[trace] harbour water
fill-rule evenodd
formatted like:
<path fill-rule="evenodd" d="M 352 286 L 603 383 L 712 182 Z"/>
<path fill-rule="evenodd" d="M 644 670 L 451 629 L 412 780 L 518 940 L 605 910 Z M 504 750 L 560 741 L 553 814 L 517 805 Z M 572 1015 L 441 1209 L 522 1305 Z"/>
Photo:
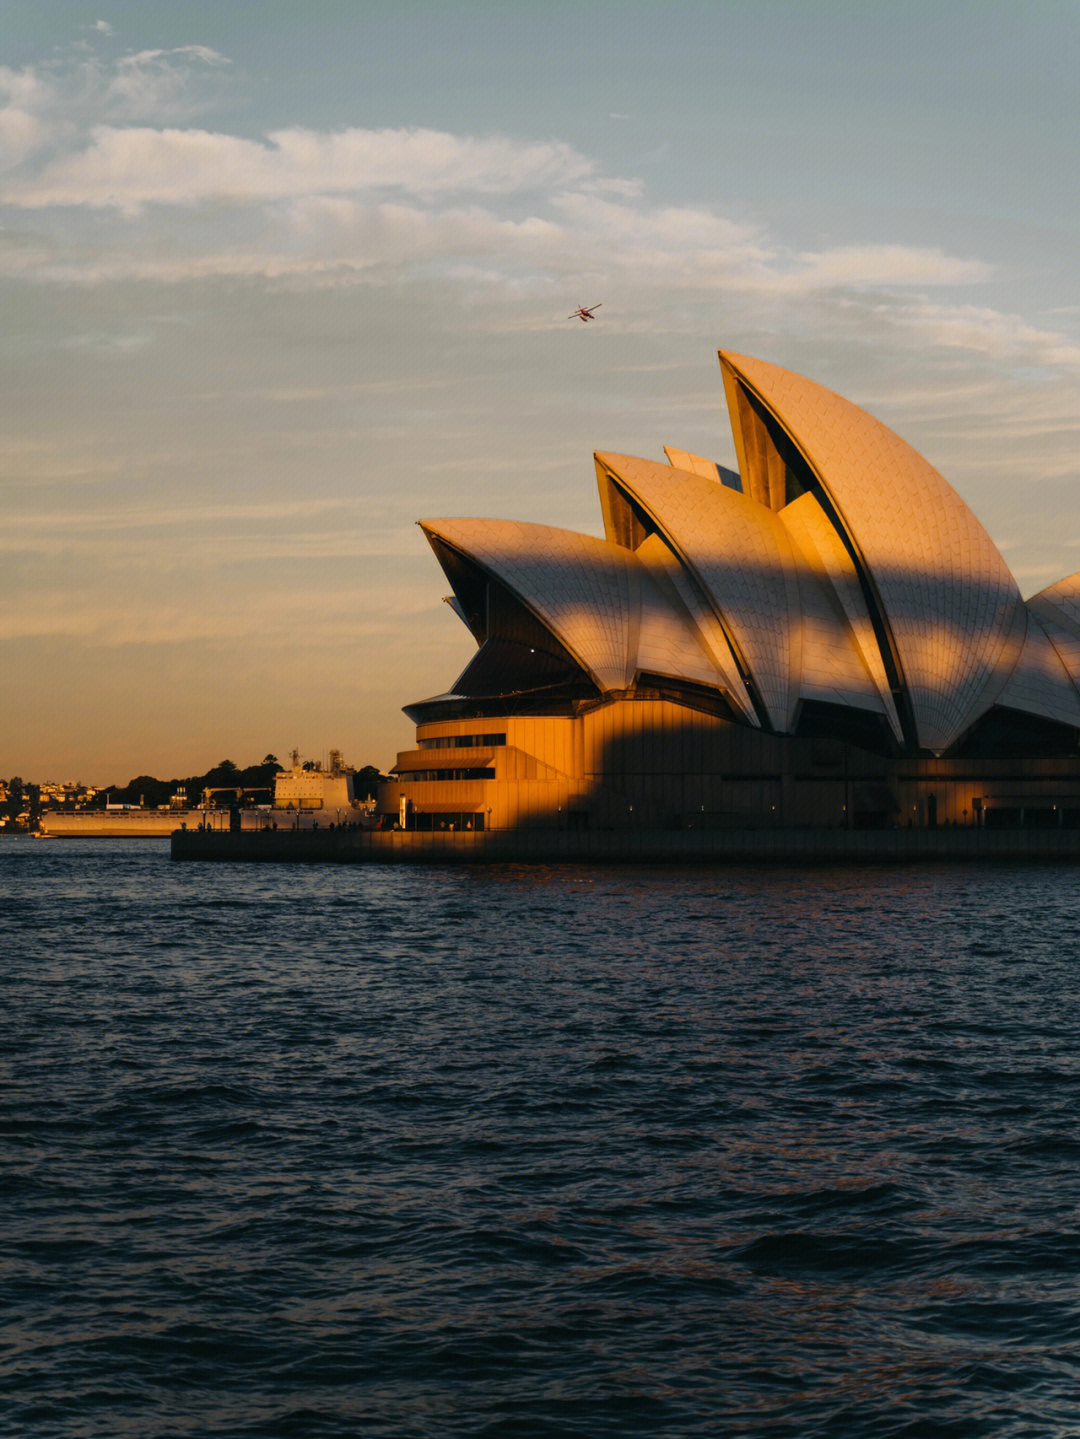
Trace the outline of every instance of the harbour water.
<path fill-rule="evenodd" d="M 1074 1436 L 1080 1429 L 1080 887 L 1074 865 L 812 869 L 172 865 L 167 840 L 0 840 L 3 1039 L 0 1043 L 0 1431 L 39 1436 L 585 1436 Z"/>

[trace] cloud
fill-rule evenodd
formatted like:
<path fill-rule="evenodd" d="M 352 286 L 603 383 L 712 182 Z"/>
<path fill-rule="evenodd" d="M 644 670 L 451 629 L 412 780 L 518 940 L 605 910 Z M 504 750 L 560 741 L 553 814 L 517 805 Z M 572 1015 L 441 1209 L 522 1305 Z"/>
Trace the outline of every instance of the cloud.
<path fill-rule="evenodd" d="M 13 170 L 46 144 L 56 134 L 57 124 L 55 113 L 57 94 L 55 87 L 32 68 L 16 71 L 0 66 L 0 169 L 7 171 Z"/>
<path fill-rule="evenodd" d="M 196 641 L 216 646 L 242 642 L 264 649 L 355 643 L 364 636 L 390 633 L 402 616 L 430 611 L 430 595 L 422 594 L 409 603 L 399 592 L 389 593 L 382 583 L 345 583 L 331 587 L 325 584 L 262 589 L 257 603 L 230 593 L 230 603 L 213 608 L 195 606 L 186 592 L 167 599 L 134 590 L 125 596 L 98 599 L 88 605 L 82 592 L 62 586 L 38 587 L 25 605 L 0 611 L 0 641 L 69 638 L 100 647 L 177 645 Z"/>
<path fill-rule="evenodd" d="M 60 516 L 51 511 L 36 514 L 25 512 L 8 516 L 8 529 L 46 530 L 54 536 L 61 527 L 80 535 L 96 532 L 115 533 L 126 530 L 156 532 L 165 527 L 178 526 L 209 527 L 228 522 L 239 523 L 243 529 L 255 522 L 277 523 L 311 517 L 328 511 L 335 512 L 351 507 L 345 501 L 328 498 L 303 500 L 247 503 L 186 504 L 172 509 L 160 506 L 137 509 L 129 506 L 106 511 L 98 504 L 79 513 L 68 509 Z"/>
<path fill-rule="evenodd" d="M 592 172 L 592 164 L 563 143 L 519 143 L 499 137 L 477 138 L 429 130 L 346 130 L 332 134 L 299 128 L 277 131 L 262 140 L 192 129 L 99 126 L 91 129 L 88 144 L 51 159 L 40 171 L 7 181 L 1 195 L 6 204 L 26 209 L 56 206 L 118 209 L 133 217 L 149 204 L 190 206 L 206 203 L 254 203 L 390 191 L 429 196 L 450 192 L 509 193 L 563 184 Z"/>
<path fill-rule="evenodd" d="M 171 282 L 215 276 L 305 279 L 312 284 L 379 282 L 391 275 L 437 273 L 470 285 L 511 284 L 538 293 L 573 276 L 618 276 L 665 293 L 679 286 L 781 296 L 842 285 L 956 285 L 985 280 L 987 266 L 927 249 L 888 245 L 794 253 L 759 220 L 724 216 L 705 206 L 656 205 L 635 177 L 610 175 L 568 143 L 415 128 L 318 130 L 292 126 L 254 137 L 173 123 L 171 117 L 209 99 L 206 82 L 231 70 L 227 59 L 209 48 L 190 45 L 130 53 L 111 63 L 72 59 L 63 75 L 57 67 L 0 72 L 0 127 L 8 126 L 10 163 L 0 191 L 12 217 L 0 244 L 0 273 L 59 284 L 133 278 Z M 177 208 L 189 213 L 180 229 L 168 215 Z"/>
<path fill-rule="evenodd" d="M 695 329 L 700 303 L 723 303 L 730 316 L 802 316 L 853 333 L 868 327 L 903 344 L 971 355 L 1003 364 L 1078 368 L 1080 347 L 1066 335 L 985 305 L 966 304 L 940 292 L 989 284 L 995 269 L 980 257 L 949 254 L 937 247 L 886 242 L 811 249 L 794 245 L 762 216 L 722 214 L 711 206 L 656 203 L 634 176 L 611 175 L 568 143 L 417 128 L 280 128 L 257 138 L 191 124 L 235 78 L 229 59 L 203 45 L 133 52 L 111 61 L 75 55 L 19 71 L 0 69 L 0 140 L 6 160 L 0 193 L 9 210 L 0 238 L 0 276 L 43 284 L 198 283 L 219 279 L 297 287 L 435 282 L 464 296 L 492 290 L 525 307 L 491 324 L 562 324 L 562 307 L 549 300 L 583 284 L 634 297 L 632 305 L 607 307 L 604 326 L 652 331 L 662 310 L 668 330 Z M 119 339 L 69 336 L 68 347 L 107 345 L 118 355 L 146 340 L 133 331 Z"/>
<path fill-rule="evenodd" d="M 128 583 L 137 574 L 163 575 L 215 568 L 235 572 L 238 566 L 272 562 L 401 559 L 416 554 L 416 535 L 413 521 L 400 518 L 396 510 L 375 501 L 311 495 L 299 500 L 182 501 L 171 505 L 145 496 L 128 503 L 110 503 L 25 506 L 8 510 L 0 537 L 0 555 L 12 562 L 31 559 L 51 564 L 84 562 L 97 557 L 100 563 L 121 564 Z"/>
<path fill-rule="evenodd" d="M 566 149 L 401 131 L 316 138 L 313 160 L 295 135 L 271 154 L 263 144 L 198 131 L 128 131 L 112 162 L 95 159 L 78 179 L 55 164 L 23 197 L 37 205 L 80 197 L 91 210 L 113 200 L 122 214 L 102 228 L 77 217 L 65 223 L 43 214 L 32 230 L 0 234 L 0 274 L 59 284 L 139 279 L 169 283 L 222 276 L 325 284 L 387 281 L 390 277 L 430 276 L 537 297 L 591 275 L 632 290 L 645 323 L 655 322 L 641 307 L 648 291 L 660 298 L 678 290 L 786 299 L 841 288 L 966 286 L 989 278 L 991 268 L 979 261 L 947 256 L 935 249 L 882 245 L 806 255 L 789 249 L 762 221 L 728 218 L 703 207 L 653 206 L 648 199 L 566 188 L 567 173 L 585 165 Z M 161 210 L 169 196 L 192 211 L 181 233 Z"/>
<path fill-rule="evenodd" d="M 944 348 L 953 348 L 984 355 L 991 359 L 1036 366 L 1080 368 L 1080 346 L 1056 331 L 1042 329 L 1014 314 L 1005 314 L 988 307 L 950 306 L 928 303 L 921 307 L 916 323 L 931 344 Z"/>
<path fill-rule="evenodd" d="M 109 63 L 80 49 L 64 53 L 49 62 L 16 70 L 0 65 L 0 167 L 9 174 L 35 159 L 46 165 L 85 147 L 87 135 L 97 125 L 127 125 L 145 121 L 159 125 L 184 123 L 215 108 L 240 80 L 229 60 L 207 46 L 190 45 L 127 54 Z"/>
<path fill-rule="evenodd" d="M 1080 344 L 1059 330 L 1041 327 L 1020 315 L 989 306 L 930 298 L 924 294 L 906 294 L 895 289 L 882 288 L 879 292 L 860 295 L 853 292 L 842 294 L 837 301 L 837 315 L 845 319 L 849 328 L 861 330 L 874 337 L 879 345 L 884 341 L 897 342 L 925 351 L 954 352 L 1011 368 L 1058 369 L 1070 371 L 1080 370 Z"/>
<path fill-rule="evenodd" d="M 57 342 L 58 348 L 78 353 L 86 353 L 99 356 L 136 354 L 151 344 L 150 334 L 145 332 L 109 333 L 103 332 L 78 333 L 65 336 Z"/>
<path fill-rule="evenodd" d="M 217 104 L 230 78 L 231 61 L 206 46 L 187 45 L 168 50 L 148 50 L 121 57 L 105 86 L 102 100 L 105 111 L 126 121 L 149 119 L 159 122 L 190 118 L 206 112 Z"/>
<path fill-rule="evenodd" d="M 792 288 L 820 288 L 830 286 L 873 286 L 890 285 L 953 286 L 984 282 L 992 277 L 992 267 L 980 260 L 964 259 L 943 254 L 939 249 L 888 244 L 844 246 L 829 251 L 800 254 L 791 276 Z"/>

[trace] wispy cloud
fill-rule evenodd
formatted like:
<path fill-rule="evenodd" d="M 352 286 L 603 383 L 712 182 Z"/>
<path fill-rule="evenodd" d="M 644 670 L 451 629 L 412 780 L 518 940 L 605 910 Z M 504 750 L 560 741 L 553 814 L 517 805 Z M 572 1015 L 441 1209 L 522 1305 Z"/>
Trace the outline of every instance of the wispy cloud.
<path fill-rule="evenodd" d="M 294 648 L 299 645 L 354 643 L 360 637 L 387 633 L 402 616 L 430 610 L 431 596 L 419 595 L 411 605 L 399 594 L 390 595 L 383 584 L 346 584 L 263 589 L 257 605 L 237 595 L 215 609 L 193 605 L 187 593 L 160 599 L 135 590 L 128 597 L 85 603 L 79 591 L 59 586 L 37 589 L 24 606 L 0 612 L 0 640 L 70 638 L 101 647 L 178 645 L 198 641 L 214 645 L 229 645 L 239 641 L 265 649 Z"/>
<path fill-rule="evenodd" d="M 949 307 L 936 304 L 924 304 L 916 320 L 929 341 L 937 346 L 984 354 L 992 358 L 1037 366 L 1058 366 L 1073 369 L 1080 368 L 1080 346 L 1056 331 L 1033 326 L 1020 316 L 1002 313 L 991 308 L 966 305 Z"/>
<path fill-rule="evenodd" d="M 1032 323 L 1029 318 L 988 305 L 906 292 L 883 275 L 881 287 L 862 290 L 857 286 L 840 287 L 835 300 L 834 323 L 839 322 L 852 336 L 861 333 L 874 338 L 879 347 L 886 343 L 905 349 L 962 355 L 1012 369 L 1061 370 L 1073 373 L 1080 369 L 1080 342 L 1062 330 Z M 923 393 L 921 404 L 931 398 Z"/>
<path fill-rule="evenodd" d="M 247 525 L 257 522 L 277 522 L 358 508 L 357 503 L 327 498 L 308 498 L 294 501 L 255 503 L 186 504 L 182 506 L 102 509 L 101 505 L 81 511 L 66 510 L 61 515 L 53 511 L 19 513 L 8 517 L 6 524 L 13 529 L 47 528 L 54 534 L 58 528 L 83 534 L 90 532 L 153 529 L 177 525 L 198 527 L 233 522 Z"/>
<path fill-rule="evenodd" d="M 345 130 L 334 134 L 297 128 L 273 132 L 261 140 L 194 129 L 99 125 L 92 127 L 85 144 L 55 156 L 34 173 L 9 179 L 2 190 L 5 203 L 23 208 L 66 207 L 116 208 L 135 216 L 148 204 L 192 205 L 210 202 L 250 203 L 390 191 L 432 196 L 443 193 L 511 193 L 566 183 L 592 172 L 592 163 L 564 143 L 516 142 L 499 136 L 480 138 L 430 130 Z"/>
<path fill-rule="evenodd" d="M 257 138 L 191 125 L 232 77 L 228 59 L 201 45 L 130 53 L 111 63 L 74 55 L 44 67 L 0 71 L 0 129 L 7 161 L 0 193 L 10 216 L 0 239 L 0 274 L 46 283 L 203 280 L 221 276 L 315 285 L 368 283 L 432 274 L 463 286 L 500 286 L 536 296 L 588 275 L 632 285 L 642 299 L 678 290 L 790 299 L 840 288 L 935 288 L 979 284 L 992 274 L 987 263 L 928 247 L 881 244 L 808 251 L 789 246 L 763 218 L 726 216 L 707 206 L 657 204 L 636 177 L 605 174 L 597 162 L 563 141 L 452 133 L 433 129 L 282 128 Z"/>
<path fill-rule="evenodd" d="M 924 287 L 965 285 L 987 281 L 992 277 L 992 267 L 980 260 L 950 256 L 933 247 L 916 247 L 893 244 L 873 244 L 860 246 L 844 246 L 828 251 L 800 254 L 792 267 L 790 281 L 793 289 L 838 286 L 895 286 L 912 285 Z"/>
<path fill-rule="evenodd" d="M 61 54 L 50 61 L 16 70 L 0 65 L 0 161 L 7 172 L 35 159 L 46 166 L 73 150 L 83 149 L 94 127 L 149 122 L 157 126 L 186 123 L 216 107 L 238 80 L 230 60 L 204 45 L 187 45 L 169 49 L 154 49 L 126 54 L 110 62 L 81 47 Z M 95 29 L 103 37 L 112 32 L 99 21 Z"/>
<path fill-rule="evenodd" d="M 558 306 L 544 319 L 550 297 L 586 281 L 634 296 L 634 309 L 609 307 L 604 324 L 651 329 L 662 306 L 669 327 L 694 326 L 693 307 L 704 299 L 762 316 L 826 304 L 831 322 L 853 335 L 867 326 L 901 344 L 1021 366 L 1080 369 L 1080 345 L 1064 331 L 958 298 L 954 291 L 991 282 L 994 268 L 979 256 L 950 254 L 938 247 L 887 242 L 811 249 L 792 244 L 761 215 L 726 215 L 709 206 L 656 203 L 636 177 L 606 174 L 597 162 L 565 142 L 414 128 L 320 130 L 291 126 L 254 137 L 196 125 L 237 81 L 227 57 L 195 44 L 128 53 L 110 61 L 79 51 L 21 70 L 0 69 L 0 197 L 8 209 L 0 238 L 0 276 L 41 284 L 198 283 L 222 278 L 287 286 L 380 285 L 430 279 L 464 295 L 489 289 L 528 306 L 505 323 L 559 323 Z M 74 334 L 63 344 L 122 355 L 147 344 L 147 334 L 130 330 L 118 335 Z"/>

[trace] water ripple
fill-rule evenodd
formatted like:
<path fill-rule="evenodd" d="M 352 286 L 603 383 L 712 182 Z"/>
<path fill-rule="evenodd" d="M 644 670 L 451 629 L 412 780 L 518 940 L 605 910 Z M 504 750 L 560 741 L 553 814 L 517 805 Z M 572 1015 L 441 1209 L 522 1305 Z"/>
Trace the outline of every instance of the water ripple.
<path fill-rule="evenodd" d="M 1080 1006 L 1072 972 L 1080 904 L 1069 868 L 759 872 L 507 867 L 471 871 L 171 865 L 160 842 L 0 840 L 0 950 L 6 956 L 0 1082 L 0 1361 L 5 1432 L 85 1439 L 124 1436 L 416 1436 L 729 1435 L 813 1439 L 1074 1436 L 1080 1380 L 1080 1151 L 1074 1100 L 1080 1069 Z"/>

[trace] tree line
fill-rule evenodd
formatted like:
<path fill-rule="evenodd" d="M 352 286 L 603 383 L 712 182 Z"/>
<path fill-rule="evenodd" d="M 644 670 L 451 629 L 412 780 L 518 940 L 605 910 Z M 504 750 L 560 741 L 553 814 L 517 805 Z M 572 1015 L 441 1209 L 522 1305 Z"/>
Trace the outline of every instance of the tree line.
<path fill-rule="evenodd" d="M 267 754 L 260 763 L 242 768 L 229 759 L 224 759 L 203 774 L 166 780 L 143 774 L 133 778 L 125 785 L 112 785 L 99 792 L 94 801 L 95 806 L 102 807 L 106 804 L 142 804 L 149 809 L 167 805 L 179 790 L 185 791 L 189 804 L 197 806 L 205 789 L 272 790 L 275 776 L 281 766 L 274 754 Z"/>
<path fill-rule="evenodd" d="M 203 774 L 165 781 L 146 775 L 136 776 L 124 786 L 112 786 L 107 792 L 107 803 L 144 804 L 148 809 L 168 804 L 178 790 L 184 789 L 189 805 L 197 806 L 205 790 L 267 791 L 267 799 L 272 798 L 275 776 L 282 767 L 276 756 L 270 753 L 259 763 L 242 769 L 229 759 L 223 760 Z M 367 765 L 356 772 L 356 791 L 362 797 L 384 778 L 376 766 Z M 303 768 L 310 770 L 318 768 L 314 761 L 306 761 Z"/>
<path fill-rule="evenodd" d="M 6 784 L 6 797 L 0 807 L 0 817 L 13 827 L 21 815 L 28 815 L 29 827 L 34 827 L 43 808 L 55 807 L 103 808 L 108 804 L 128 804 L 156 808 L 167 805 L 180 790 L 185 791 L 189 806 L 197 807 L 205 790 L 265 791 L 265 801 L 272 798 L 275 777 L 282 766 L 276 756 L 269 752 L 258 764 L 241 767 L 226 758 L 202 774 L 164 780 L 145 774 L 136 776 L 123 785 L 114 784 L 99 789 L 95 795 L 87 797 L 83 788 L 62 805 L 51 797 L 42 798 L 40 786 L 14 775 Z M 356 792 L 362 798 L 385 778 L 376 766 L 367 765 L 356 772 Z M 303 767 L 309 771 L 318 767 L 309 760 Z"/>

